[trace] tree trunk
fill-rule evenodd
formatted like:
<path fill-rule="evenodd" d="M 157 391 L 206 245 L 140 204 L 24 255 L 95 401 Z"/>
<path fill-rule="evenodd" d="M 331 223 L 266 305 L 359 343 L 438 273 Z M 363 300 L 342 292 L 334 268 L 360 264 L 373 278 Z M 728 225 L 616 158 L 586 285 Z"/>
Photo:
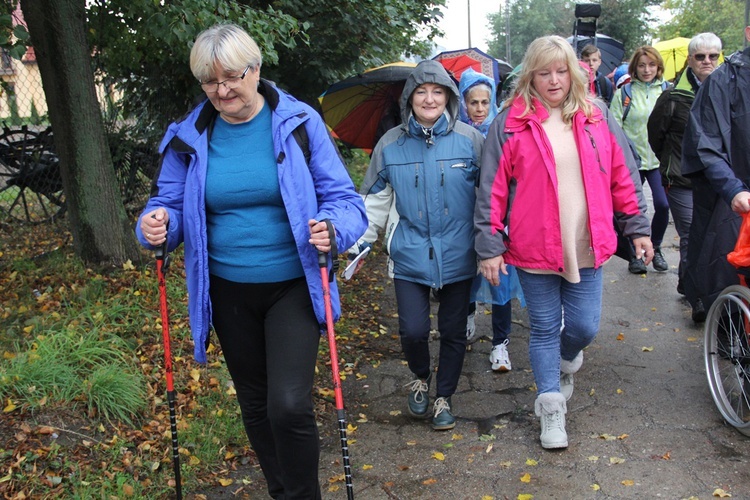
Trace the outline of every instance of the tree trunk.
<path fill-rule="evenodd" d="M 85 0 L 20 0 L 38 63 L 54 133 L 55 148 L 60 160 L 61 173 L 76 256 L 89 263 L 119 265 L 129 259 L 136 261 L 140 255 L 133 231 L 122 202 L 104 129 L 101 111 L 96 95 L 90 55 L 85 33 Z"/>

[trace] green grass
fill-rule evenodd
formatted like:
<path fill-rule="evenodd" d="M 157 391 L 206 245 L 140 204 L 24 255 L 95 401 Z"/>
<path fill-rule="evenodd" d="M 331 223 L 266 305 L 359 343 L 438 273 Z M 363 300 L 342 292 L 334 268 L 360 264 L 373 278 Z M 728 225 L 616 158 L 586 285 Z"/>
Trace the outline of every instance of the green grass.
<path fill-rule="evenodd" d="M 27 419 L 33 433 L 45 420 L 38 420 L 40 414 L 55 422 L 57 434 L 74 438 L 75 444 L 30 447 L 21 453 L 17 442 L 0 442 L 0 463 L 16 463 L 20 452 L 25 458 L 21 466 L 10 471 L 0 465 L 0 476 L 8 476 L 15 490 L 51 498 L 62 487 L 66 498 L 170 498 L 174 493 L 169 421 L 163 365 L 162 331 L 155 269 L 151 262 L 142 268 L 93 270 L 76 259 L 68 247 L 36 259 L 13 252 L 6 242 L 4 255 L 0 252 L 0 352 L 0 397 L 5 409 L 10 403 L 18 409 L 0 415 L 9 428 L 18 429 L 19 419 Z M 235 462 L 252 460 L 235 396 L 228 391 L 229 375 L 216 349 L 209 353 L 209 366 L 201 369 L 193 360 L 186 304 L 186 293 L 180 252 L 175 253 L 167 281 L 183 491 L 192 493 L 215 483 L 218 471 L 236 468 Z"/>
<path fill-rule="evenodd" d="M 346 161 L 348 171 L 352 180 L 357 188 L 361 186 L 364 176 L 370 161 L 369 155 L 362 150 L 356 149 L 348 150 L 344 157 Z"/>
<path fill-rule="evenodd" d="M 107 420 L 116 419 L 133 425 L 134 417 L 145 408 L 146 397 L 145 378 L 128 354 L 129 348 L 123 339 L 96 329 L 71 328 L 61 331 L 47 330 L 31 340 L 19 345 L 13 357 L 0 371 L 0 395 L 30 409 L 37 409 L 47 404 L 72 404 L 76 406 L 85 406 L 89 415 L 93 416 L 99 413 Z"/>
<path fill-rule="evenodd" d="M 0 414 L 0 423 L 13 430 L 0 445 L 0 477 L 11 476 L 4 484 L 16 489 L 3 491 L 11 496 L 22 491 L 43 499 L 61 494 L 72 499 L 149 498 L 170 498 L 174 493 L 169 418 L 166 397 L 159 296 L 152 256 L 143 259 L 149 263 L 141 268 L 91 269 L 79 261 L 56 228 L 36 226 L 23 235 L 15 226 L 6 239 L 0 232 L 0 372 L 1 409 L 12 402 L 18 409 Z M 174 262 L 166 278 L 177 406 L 178 433 L 183 491 L 187 494 L 215 486 L 217 478 L 256 463 L 244 430 L 236 398 L 229 388 L 229 376 L 218 349 L 208 353 L 208 367 L 200 367 L 193 361 L 181 250 L 171 254 Z M 370 159 L 363 151 L 352 151 L 346 164 L 356 186 L 360 186 Z M 320 388 L 330 387 L 327 341 L 320 340 Z M 45 422 L 55 422 L 57 433 L 70 439 L 64 442 L 33 434 Z M 22 421 L 32 428 L 28 444 L 18 443 L 13 437 Z M 358 362 L 354 353 L 339 346 L 341 365 L 352 366 Z M 345 319 L 336 325 L 342 344 L 352 335 Z M 23 463 L 11 471 L 2 463 L 14 463 L 23 455 Z"/>

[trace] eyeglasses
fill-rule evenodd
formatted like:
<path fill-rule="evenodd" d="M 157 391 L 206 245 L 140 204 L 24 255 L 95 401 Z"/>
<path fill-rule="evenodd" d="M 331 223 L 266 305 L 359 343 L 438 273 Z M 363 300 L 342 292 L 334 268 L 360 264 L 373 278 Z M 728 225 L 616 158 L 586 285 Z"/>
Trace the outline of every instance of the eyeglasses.
<path fill-rule="evenodd" d="M 707 54 L 701 53 L 697 53 L 692 55 L 692 56 L 696 61 L 700 62 L 704 61 L 707 56 L 711 61 L 717 61 L 720 55 L 721 54 L 715 53 Z"/>
<path fill-rule="evenodd" d="M 236 76 L 228 78 L 223 81 L 219 82 L 215 81 L 201 82 L 201 88 L 207 93 L 217 93 L 219 90 L 219 86 L 222 85 L 228 90 L 232 90 L 240 86 L 242 81 L 246 75 L 251 66 L 249 64 L 245 69 L 240 76 Z"/>

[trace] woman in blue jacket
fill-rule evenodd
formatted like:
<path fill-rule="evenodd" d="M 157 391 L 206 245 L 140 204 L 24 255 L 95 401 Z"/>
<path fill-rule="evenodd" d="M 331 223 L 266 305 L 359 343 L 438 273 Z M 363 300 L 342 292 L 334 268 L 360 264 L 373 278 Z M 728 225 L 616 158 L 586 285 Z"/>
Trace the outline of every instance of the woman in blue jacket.
<path fill-rule="evenodd" d="M 260 78 L 261 54 L 254 40 L 237 25 L 219 24 L 199 34 L 191 51 L 190 65 L 207 98 L 183 120 L 170 126 L 160 148 L 163 158 L 152 195 L 135 229 L 141 244 L 151 249 L 166 243 L 169 251 L 184 242 L 190 320 L 197 362 L 205 363 L 209 326 L 213 324 L 237 393 L 245 429 L 267 480 L 270 495 L 275 498 L 321 498 L 318 476 L 319 444 L 312 402 L 312 389 L 321 326 L 326 321 L 317 251 L 329 252 L 333 244 L 325 220 L 332 222 L 337 248 L 349 248 L 366 229 L 364 207 L 318 113 Z M 336 320 L 340 312 L 335 282 L 330 286 Z M 301 145 L 294 135 L 307 137 L 307 146 Z"/>
<path fill-rule="evenodd" d="M 379 230 L 384 230 L 389 260 L 389 271 L 394 280 L 399 318 L 399 331 L 404 354 L 415 379 L 409 383 L 408 410 L 411 415 L 420 418 L 432 417 L 433 430 L 448 430 L 456 426 L 450 399 L 457 387 L 466 349 L 466 322 L 471 284 L 476 272 L 476 257 L 473 247 L 473 209 L 483 137 L 476 129 L 458 120 L 459 96 L 456 86 L 440 63 L 430 60 L 420 62 L 407 79 L 401 98 L 402 124 L 388 131 L 377 144 L 361 188 L 370 224 L 358 247 L 375 242 Z M 440 333 L 440 350 L 436 381 L 436 398 L 432 413 L 429 407 L 429 389 L 432 378 L 429 347 L 431 289 L 439 290 L 438 329 Z"/>
<path fill-rule="evenodd" d="M 472 299 L 467 320 L 467 341 L 472 342 L 476 336 L 475 318 L 477 302 L 491 303 L 492 319 L 492 347 L 489 357 L 492 371 L 503 372 L 511 371 L 512 367 L 507 348 L 512 320 L 512 308 L 510 300 L 515 296 L 524 305 L 523 295 L 514 266 L 507 266 L 508 276 L 501 275 L 501 284 L 495 287 L 490 285 L 486 278 L 479 274 L 475 277 L 472 288 Z M 485 75 L 470 68 L 462 73 L 459 84 L 459 92 L 462 97 L 460 101 L 460 119 L 480 131 L 485 138 L 492 122 L 498 113 L 495 94 L 495 82 Z"/>

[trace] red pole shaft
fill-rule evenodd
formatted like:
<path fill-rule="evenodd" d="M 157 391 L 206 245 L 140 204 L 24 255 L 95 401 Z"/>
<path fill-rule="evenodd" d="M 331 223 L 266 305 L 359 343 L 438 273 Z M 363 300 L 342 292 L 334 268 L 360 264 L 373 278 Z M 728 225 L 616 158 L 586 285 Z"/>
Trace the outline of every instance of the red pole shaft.
<path fill-rule="evenodd" d="M 179 451 L 176 420 L 176 402 L 173 379 L 173 371 L 170 340 L 165 273 L 165 267 L 166 251 L 156 258 L 157 273 L 160 301 L 160 309 L 162 324 L 162 336 L 164 348 L 166 381 L 167 389 L 167 398 L 170 417 L 170 423 L 172 442 L 172 449 L 173 469 L 175 478 L 176 496 L 177 500 L 182 500 L 181 477 L 179 458 Z"/>
<path fill-rule="evenodd" d="M 174 391 L 173 380 L 173 372 L 170 339 L 168 311 L 167 303 L 165 275 L 163 269 L 164 259 L 157 259 L 157 272 L 160 296 L 160 308 L 162 327 L 162 336 L 164 348 L 166 380 L 167 384 L 167 391 Z"/>
<path fill-rule="evenodd" d="M 345 481 L 348 500 L 354 500 L 354 494 L 349 456 L 344 407 L 335 335 L 334 326 L 333 313 L 332 309 L 325 254 L 319 253 L 319 261 L 324 299 L 327 328 L 327 336 L 329 345 L 335 401 L 340 440 L 342 449 L 342 453 L 345 476 Z"/>

